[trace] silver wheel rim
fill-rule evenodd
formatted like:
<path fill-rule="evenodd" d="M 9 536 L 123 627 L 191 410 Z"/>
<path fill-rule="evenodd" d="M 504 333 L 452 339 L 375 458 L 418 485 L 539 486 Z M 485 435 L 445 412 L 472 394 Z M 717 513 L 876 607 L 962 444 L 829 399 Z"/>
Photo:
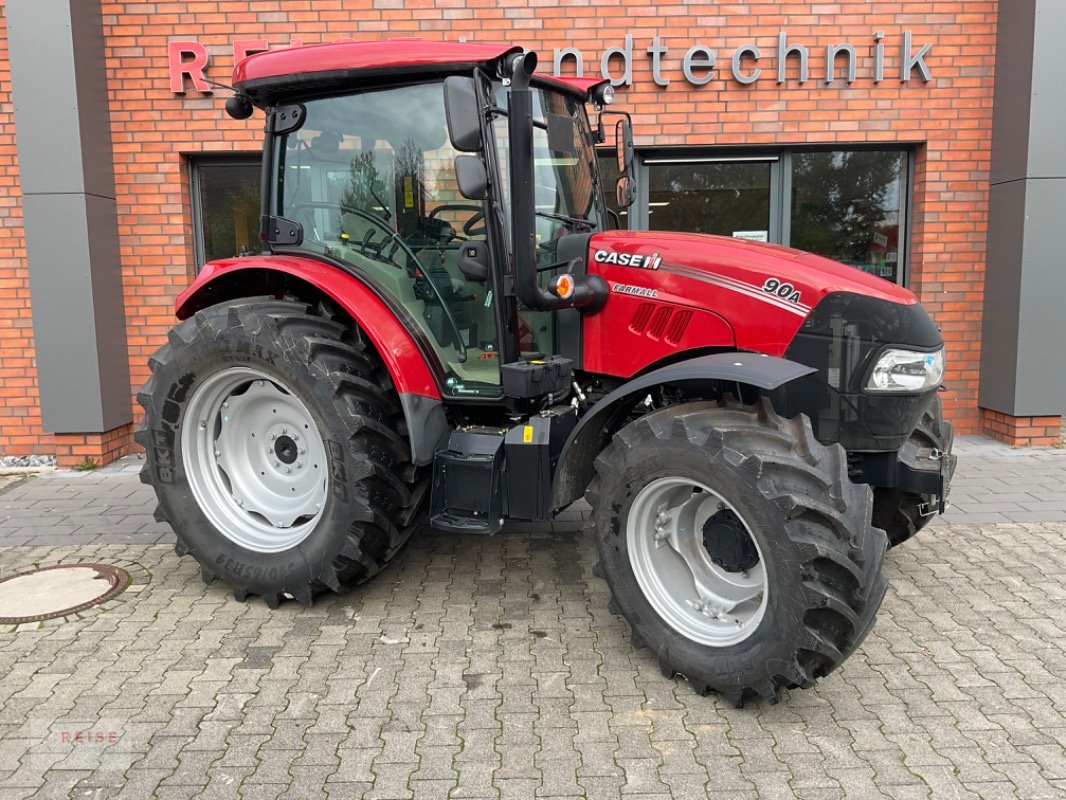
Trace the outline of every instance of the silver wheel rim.
<path fill-rule="evenodd" d="M 706 485 L 683 478 L 668 477 L 652 481 L 636 495 L 628 515 L 626 536 L 630 563 L 646 599 L 669 626 L 687 638 L 702 645 L 724 647 L 744 641 L 757 629 L 765 613 L 768 599 L 768 588 L 763 556 L 747 522 L 734 506 Z M 703 526 L 714 515 L 723 510 L 735 513 L 755 546 L 759 561 L 746 572 L 730 572 L 714 563 L 703 544 Z"/>
<path fill-rule="evenodd" d="M 322 515 L 327 494 L 328 466 L 325 448 L 317 426 L 304 403 L 276 379 L 249 367 L 234 367 L 212 374 L 199 385 L 188 402 L 183 420 L 181 438 L 186 478 L 199 506 L 214 527 L 236 545 L 256 552 L 271 553 L 287 550 L 303 541 L 313 530 Z"/>

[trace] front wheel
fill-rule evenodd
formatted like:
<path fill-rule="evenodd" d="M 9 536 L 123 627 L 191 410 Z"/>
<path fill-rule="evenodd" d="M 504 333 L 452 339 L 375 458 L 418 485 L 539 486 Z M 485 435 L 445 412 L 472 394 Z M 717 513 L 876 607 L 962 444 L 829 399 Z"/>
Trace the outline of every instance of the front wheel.
<path fill-rule="evenodd" d="M 782 688 L 806 687 L 841 664 L 869 632 L 887 586 L 882 564 L 887 543 L 884 532 L 871 526 L 871 490 L 848 480 L 844 450 L 818 444 L 805 417 L 783 420 L 764 399 L 755 406 L 695 402 L 647 414 L 621 430 L 597 460 L 597 473 L 589 492 L 602 574 L 610 586 L 616 607 L 631 625 L 635 642 L 653 649 L 665 675 L 683 674 L 702 695 L 713 689 L 738 706 L 753 695 L 775 702 Z"/>
<path fill-rule="evenodd" d="M 423 486 L 409 460 L 408 445 L 401 433 L 403 414 L 384 367 L 355 330 L 331 318 L 328 310 L 294 302 L 257 298 L 207 308 L 172 329 L 168 342 L 151 360 L 152 377 L 137 396 L 146 413 L 136 439 L 147 451 L 141 480 L 152 485 L 160 502 L 155 515 L 175 530 L 178 554 L 190 553 L 200 562 L 205 581 L 223 580 L 239 599 L 258 593 L 273 607 L 286 595 L 307 603 L 322 589 L 340 591 L 371 577 L 391 559 L 409 537 L 422 504 Z"/>

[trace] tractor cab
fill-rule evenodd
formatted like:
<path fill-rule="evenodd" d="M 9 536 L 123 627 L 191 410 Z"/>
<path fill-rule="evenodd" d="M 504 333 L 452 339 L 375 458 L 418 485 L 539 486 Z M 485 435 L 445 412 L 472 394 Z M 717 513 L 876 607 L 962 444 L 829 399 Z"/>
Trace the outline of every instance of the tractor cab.
<path fill-rule="evenodd" d="M 278 76 L 257 85 L 260 105 L 270 96 L 264 179 L 264 233 L 274 254 L 307 255 L 334 265 L 364 280 L 411 327 L 440 378 L 442 394 L 456 398 L 499 398 L 505 393 L 503 366 L 516 363 L 527 373 L 530 364 L 577 347 L 574 327 L 561 331 L 550 306 L 567 307 L 568 301 L 528 304 L 517 290 L 523 276 L 536 282 L 538 301 L 587 246 L 589 236 L 608 228 L 595 151 L 596 135 L 585 112 L 589 81 L 571 82 L 532 75 L 532 60 L 509 67 L 505 59 L 470 66 L 449 76 L 449 68 L 371 83 L 326 80 L 312 93 Z M 517 89 L 508 73 L 519 68 L 527 124 L 521 124 L 524 150 L 512 144 L 512 95 Z M 523 186 L 518 210 L 513 204 L 515 179 Z"/>

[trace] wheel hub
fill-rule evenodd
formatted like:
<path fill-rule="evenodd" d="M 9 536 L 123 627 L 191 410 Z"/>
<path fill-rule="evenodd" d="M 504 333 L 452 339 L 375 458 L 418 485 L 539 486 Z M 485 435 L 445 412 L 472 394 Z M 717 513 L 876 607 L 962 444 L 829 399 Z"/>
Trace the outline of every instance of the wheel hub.
<path fill-rule="evenodd" d="M 759 555 L 754 542 L 736 513 L 730 510 L 721 510 L 716 513 L 703 525 L 702 534 L 703 545 L 711 558 L 712 562 L 728 572 L 745 572 L 750 570 L 759 562 Z"/>
<path fill-rule="evenodd" d="M 257 552 L 278 552 L 293 547 L 309 535 L 320 518 L 327 497 L 328 465 L 324 444 L 307 406 L 276 378 L 251 368 L 236 367 L 211 375 L 199 385 L 188 402 L 182 434 L 187 479 L 201 509 L 215 527 L 234 543 Z"/>
<path fill-rule="evenodd" d="M 702 483 L 679 477 L 654 479 L 636 494 L 627 517 L 626 538 L 630 565 L 645 597 L 666 624 L 694 642 L 715 647 L 726 647 L 747 639 L 761 623 L 767 606 L 768 582 L 759 547 L 745 521 L 725 498 Z"/>
<path fill-rule="evenodd" d="M 298 452 L 298 449 L 294 440 L 286 435 L 282 435 L 275 440 L 274 449 L 275 454 L 281 463 L 288 465 L 296 461 Z"/>

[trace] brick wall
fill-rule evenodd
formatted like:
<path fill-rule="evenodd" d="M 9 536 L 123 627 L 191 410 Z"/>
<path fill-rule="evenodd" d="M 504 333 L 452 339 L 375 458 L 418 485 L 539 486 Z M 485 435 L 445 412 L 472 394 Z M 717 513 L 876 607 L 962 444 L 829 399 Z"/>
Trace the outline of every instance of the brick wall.
<path fill-rule="evenodd" d="M 264 38 L 273 47 L 286 46 L 294 36 L 305 42 L 401 36 L 514 42 L 536 50 L 550 70 L 553 48 L 579 47 L 588 73 L 597 73 L 602 52 L 633 34 L 633 87 L 619 92 L 618 106 L 633 110 L 638 145 L 722 145 L 915 143 L 917 157 L 913 193 L 911 285 L 942 328 L 951 354 L 944 408 L 962 434 L 982 430 L 977 400 L 993 89 L 996 2 L 814 2 L 810 0 L 734 3 L 532 0 L 307 0 L 194 2 L 102 2 L 103 8 L 132 382 L 136 388 L 147 376 L 146 358 L 166 339 L 174 298 L 193 275 L 193 259 L 186 154 L 259 150 L 262 117 L 239 123 L 223 115 L 224 90 L 211 99 L 188 87 L 184 98 L 169 91 L 166 43 L 176 39 L 197 39 L 212 55 L 208 78 L 228 81 L 233 40 Z M 46 451 L 55 444 L 40 433 L 32 385 L 19 386 L 33 370 L 11 366 L 6 358 L 31 359 L 20 236 L 16 201 L 3 219 L 0 325 L 5 325 L 0 377 L 3 398 L 0 448 Z M 931 42 L 931 83 L 898 81 L 900 36 L 910 29 L 915 46 Z M 810 80 L 800 85 L 796 58 L 790 59 L 786 85 L 776 84 L 777 35 L 782 30 L 811 49 Z M 852 43 L 861 55 L 856 83 L 824 83 L 826 45 Z M 696 88 L 683 79 L 680 59 L 694 43 L 718 50 L 718 62 L 712 82 Z M 729 78 L 730 53 L 744 43 L 762 48 L 764 75 L 754 85 L 742 86 Z M 0 129 L 0 177 L 7 189 L 17 184 L 9 124 Z M 662 75 L 672 81 L 666 89 L 655 86 L 646 49 L 656 34 L 668 51 L 662 58 Z M 876 30 L 886 33 L 886 80 L 873 83 L 870 60 Z M 0 71 L 0 123 L 10 111 L 4 73 Z M 14 417 L 26 416 L 15 437 Z"/>

